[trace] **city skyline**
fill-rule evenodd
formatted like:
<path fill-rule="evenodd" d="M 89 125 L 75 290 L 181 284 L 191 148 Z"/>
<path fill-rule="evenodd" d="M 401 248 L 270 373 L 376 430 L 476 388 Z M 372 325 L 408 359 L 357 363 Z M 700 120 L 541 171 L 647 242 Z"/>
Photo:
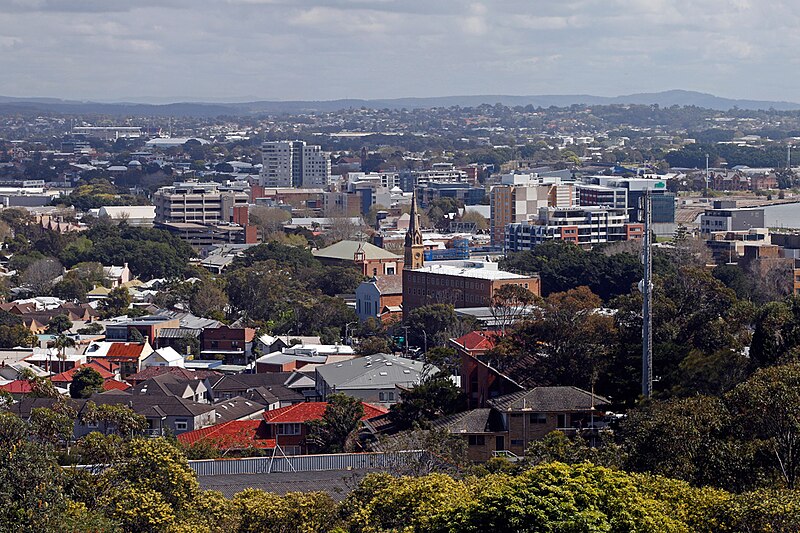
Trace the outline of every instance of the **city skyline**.
<path fill-rule="evenodd" d="M 679 87 L 731 98 L 795 101 L 791 51 L 799 38 L 790 31 L 799 18 L 786 2 L 770 2 L 768 6 L 747 1 L 690 3 L 657 1 L 599 2 L 591 0 L 558 3 L 509 1 L 489 2 L 310 1 L 298 4 L 276 0 L 230 0 L 209 5 L 183 0 L 145 1 L 132 5 L 116 1 L 71 3 L 58 0 L 20 1 L 0 1 L 0 69 L 9 74 L 0 79 L 0 95 L 22 97 L 51 97 L 105 101 L 329 100 L 341 98 L 390 98 L 446 96 L 470 94 L 594 94 L 604 96 L 660 91 Z"/>

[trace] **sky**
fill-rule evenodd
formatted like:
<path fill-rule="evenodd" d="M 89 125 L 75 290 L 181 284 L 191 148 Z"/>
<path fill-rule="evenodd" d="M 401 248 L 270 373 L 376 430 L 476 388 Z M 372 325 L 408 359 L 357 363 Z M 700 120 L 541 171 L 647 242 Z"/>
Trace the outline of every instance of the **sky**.
<path fill-rule="evenodd" d="M 395 98 L 408 96 L 582 94 L 609 96 L 674 89 L 696 90 L 733 98 L 799 101 L 800 11 L 789 0 L 327 0 L 0 0 L 0 96 L 39 96 L 102 101 L 138 100 L 145 101 L 324 100 L 344 98 Z"/>

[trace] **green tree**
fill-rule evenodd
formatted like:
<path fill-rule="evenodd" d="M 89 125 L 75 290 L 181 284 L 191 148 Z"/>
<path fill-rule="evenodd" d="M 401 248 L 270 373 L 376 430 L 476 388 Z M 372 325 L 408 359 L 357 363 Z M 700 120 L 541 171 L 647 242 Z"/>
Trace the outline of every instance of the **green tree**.
<path fill-rule="evenodd" d="M 46 333 L 51 334 L 57 335 L 69 330 L 73 327 L 73 323 L 69 319 L 67 315 L 57 315 L 51 319 L 47 326 Z"/>
<path fill-rule="evenodd" d="M 108 318 L 123 315 L 127 313 L 131 302 L 131 298 L 127 288 L 121 287 L 121 286 L 111 290 L 107 297 L 100 302 L 99 309 L 104 318 Z"/>
<path fill-rule="evenodd" d="M 786 365 L 760 369 L 749 379 L 735 388 L 729 395 L 731 408 L 745 438 L 756 438 L 761 440 L 773 467 L 789 489 L 795 489 L 800 471 L 800 363 L 794 362 Z"/>
<path fill-rule="evenodd" d="M 30 425 L 30 435 L 38 442 L 51 446 L 56 446 L 62 442 L 69 443 L 72 437 L 76 412 L 65 400 L 59 399 L 49 408 L 35 408 L 31 410 Z"/>
<path fill-rule="evenodd" d="M 131 408 L 126 405 L 120 404 L 104 404 L 98 405 L 90 400 L 86 405 L 82 414 L 82 419 L 84 423 L 94 423 L 98 424 L 103 423 L 108 431 L 112 431 L 121 436 L 126 438 L 144 431 L 148 425 L 145 417 L 134 412 Z"/>
<path fill-rule="evenodd" d="M 308 430 L 307 442 L 314 447 L 324 453 L 337 453 L 345 451 L 348 446 L 348 441 L 353 438 L 355 433 L 361 425 L 361 419 L 364 415 L 364 408 L 360 400 L 343 394 L 334 394 L 328 397 L 326 409 L 321 419 L 307 422 Z"/>
<path fill-rule="evenodd" d="M 424 379 L 420 384 L 400 392 L 400 402 L 391 406 L 390 411 L 392 419 L 399 428 L 405 429 L 417 426 L 424 428 L 428 426 L 429 422 L 441 417 L 463 411 L 466 407 L 466 398 L 460 388 L 456 386 L 450 376 L 444 373 L 439 373 Z"/>
<path fill-rule="evenodd" d="M 69 387 L 70 396 L 73 398 L 89 398 L 95 393 L 99 393 L 103 391 L 104 380 L 98 371 L 91 367 L 83 367 L 74 372 L 72 380 Z"/>
<path fill-rule="evenodd" d="M 216 282 L 210 281 L 206 282 L 198 283 L 189 301 L 190 310 L 194 314 L 198 316 L 217 319 L 224 319 L 226 310 L 228 306 L 228 298 L 222 287 Z"/>

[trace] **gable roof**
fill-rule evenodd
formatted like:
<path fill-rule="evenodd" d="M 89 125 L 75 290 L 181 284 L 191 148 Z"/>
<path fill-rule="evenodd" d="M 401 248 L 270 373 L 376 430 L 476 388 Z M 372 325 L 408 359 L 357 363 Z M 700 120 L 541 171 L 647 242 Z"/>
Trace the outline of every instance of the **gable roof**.
<path fill-rule="evenodd" d="M 472 434 L 498 432 L 504 431 L 502 420 L 500 415 L 496 410 L 489 408 L 480 408 L 447 416 L 431 422 L 434 428 L 442 428 L 454 434 Z"/>
<path fill-rule="evenodd" d="M 94 364 L 94 361 L 87 364 L 82 364 L 64 372 L 55 375 L 50 378 L 53 383 L 72 383 L 75 372 L 82 368 L 92 368 L 99 373 L 105 381 L 114 377 L 113 373 L 107 370 L 101 365 Z"/>
<path fill-rule="evenodd" d="M 145 348 L 146 344 L 142 343 L 114 342 L 109 348 L 106 357 L 120 359 L 134 359 L 138 360 L 141 356 Z"/>
<path fill-rule="evenodd" d="M 27 394 L 32 392 L 32 390 L 30 382 L 26 380 L 15 380 L 0 386 L 0 390 L 2 390 L 11 394 Z"/>
<path fill-rule="evenodd" d="M 401 257 L 370 243 L 358 241 L 347 240 L 343 240 L 321 249 L 312 251 L 312 253 L 315 257 L 324 259 L 345 260 L 354 261 L 356 252 L 360 249 L 364 252 L 366 260 L 377 259 L 391 259 L 400 260 Z"/>
<path fill-rule="evenodd" d="M 403 283 L 401 275 L 390 275 L 374 278 L 374 283 L 382 296 L 393 295 L 401 295 L 403 290 Z"/>
<path fill-rule="evenodd" d="M 212 380 L 221 378 L 223 376 L 221 373 L 211 370 L 191 370 L 180 367 L 168 366 L 152 366 L 146 368 L 141 371 L 129 376 L 125 379 L 132 383 L 137 383 L 165 374 L 173 375 L 175 378 L 187 381 L 208 379 Z"/>
<path fill-rule="evenodd" d="M 250 448 L 269 449 L 275 448 L 276 444 L 275 439 L 266 438 L 267 432 L 266 425 L 263 420 L 233 420 L 204 428 L 184 433 L 177 436 L 178 441 L 188 446 L 201 441 L 207 442 L 219 449 L 246 449 Z"/>
<path fill-rule="evenodd" d="M 456 339 L 450 339 L 454 343 L 468 351 L 481 350 L 489 350 L 495 347 L 499 334 L 497 332 L 479 331 L 472 331 Z"/>
<path fill-rule="evenodd" d="M 276 423 L 303 423 L 322 418 L 329 402 L 303 402 L 278 409 L 264 412 L 263 417 L 266 422 L 271 424 Z M 388 412 L 388 410 L 378 406 L 362 402 L 364 414 L 360 420 L 367 420 Z"/>
<path fill-rule="evenodd" d="M 538 387 L 509 394 L 488 401 L 488 403 L 500 411 L 510 411 L 523 410 L 537 412 L 588 411 L 595 409 L 597 405 L 603 405 L 611 403 L 604 397 L 573 386 L 553 386 L 551 387 Z"/>

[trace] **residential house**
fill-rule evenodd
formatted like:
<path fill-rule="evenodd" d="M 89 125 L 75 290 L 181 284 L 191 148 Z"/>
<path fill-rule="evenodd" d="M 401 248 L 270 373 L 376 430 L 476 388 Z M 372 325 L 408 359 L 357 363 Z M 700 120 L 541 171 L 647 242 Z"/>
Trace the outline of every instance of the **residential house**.
<path fill-rule="evenodd" d="M 308 433 L 308 423 L 322 418 L 327 407 L 327 402 L 304 402 L 278 409 L 264 412 L 263 417 L 267 427 L 266 438 L 272 438 L 276 440 L 276 445 L 287 455 L 309 454 L 309 446 L 306 440 Z M 367 403 L 362 403 L 365 412 L 361 420 L 367 420 L 388 413 L 387 409 Z"/>
<path fill-rule="evenodd" d="M 284 349 L 297 344 L 304 345 L 322 345 L 320 337 L 316 336 L 292 336 L 288 335 L 280 336 L 273 336 L 265 334 L 256 339 L 255 343 L 256 345 L 255 349 L 263 354 L 267 354 L 276 352 L 280 352 Z"/>
<path fill-rule="evenodd" d="M 73 399 L 68 401 L 77 413 L 72 437 L 77 440 L 93 431 L 106 433 L 116 430 L 104 423 L 94 423 L 84 420 L 86 405 L 90 401 L 96 404 L 126 405 L 136 413 L 144 416 L 147 422 L 146 435 L 155 436 L 176 435 L 211 425 L 215 422 L 215 410 L 213 406 L 194 402 L 173 396 L 137 396 L 125 391 L 116 390 L 93 395 L 89 400 Z M 39 407 L 51 407 L 56 400 L 49 398 L 23 398 L 13 406 L 13 412 L 26 420 L 30 417 L 32 409 Z"/>
<path fill-rule="evenodd" d="M 201 335 L 201 359 L 222 358 L 229 364 L 247 364 L 252 358 L 253 341 L 255 337 L 255 328 L 238 328 L 221 325 L 216 328 L 205 328 Z"/>
<path fill-rule="evenodd" d="M 331 394 L 343 393 L 367 402 L 388 407 L 399 401 L 400 390 L 418 384 L 427 376 L 437 373 L 439 369 L 422 362 L 387 354 L 376 354 L 320 366 L 315 369 L 316 392 L 319 399 L 325 401 Z"/>
<path fill-rule="evenodd" d="M 267 438 L 268 430 L 266 422 L 261 418 L 256 420 L 233 420 L 216 424 L 205 428 L 183 433 L 177 436 L 177 440 L 184 446 L 201 445 L 211 445 L 223 452 L 248 452 L 252 450 L 273 450 L 276 446 L 275 438 Z"/>
<path fill-rule="evenodd" d="M 104 276 L 108 283 L 112 289 L 120 286 L 131 281 L 131 272 L 128 267 L 128 263 L 124 263 L 123 266 L 104 266 L 103 269 Z"/>
<path fill-rule="evenodd" d="M 487 406 L 489 400 L 524 389 L 523 385 L 493 367 L 479 358 L 493 348 L 496 341 L 497 336 L 487 332 L 471 332 L 457 339 L 450 339 L 450 343 L 456 350 L 461 359 L 460 366 L 461 385 L 466 395 L 469 408 L 482 408 Z"/>
<path fill-rule="evenodd" d="M 175 351 L 172 347 L 167 346 L 153 351 L 152 353 L 142 360 L 142 367 L 145 368 L 152 366 L 163 366 L 184 367 L 184 356 Z"/>
<path fill-rule="evenodd" d="M 596 435 L 597 431 L 607 427 L 605 412 L 597 408 L 610 402 L 605 398 L 575 387 L 556 386 L 552 387 L 538 387 L 498 397 L 488 402 L 488 406 L 445 417 L 434 422 L 434 427 L 445 429 L 455 435 L 460 435 L 467 441 L 469 457 L 474 460 L 488 460 L 497 451 L 509 452 L 522 457 L 531 443 L 540 440 L 553 431 L 561 431 L 570 436 Z"/>
<path fill-rule="evenodd" d="M 152 378 L 165 374 L 170 374 L 185 381 L 199 380 L 209 380 L 209 383 L 213 383 L 222 377 L 221 373 L 215 371 L 203 370 L 191 370 L 180 367 L 172 366 L 152 366 L 145 368 L 141 371 L 126 378 L 126 381 L 133 385 L 135 385 Z"/>
<path fill-rule="evenodd" d="M 276 373 L 224 375 L 211 384 L 215 398 L 224 400 L 241 396 L 261 403 L 269 409 L 286 406 L 305 401 L 304 395 L 299 391 L 291 388 L 287 385 L 293 374 L 289 372 Z"/>
<path fill-rule="evenodd" d="M 144 343 L 122 342 L 96 342 L 91 344 L 87 349 L 85 354 L 88 360 L 104 359 L 107 363 L 113 363 L 119 366 L 120 371 L 120 375 L 124 380 L 127 376 L 139 372 L 142 368 L 142 361 L 154 351 L 152 347 L 146 339 Z"/>
<path fill-rule="evenodd" d="M 149 315 L 131 319 L 125 319 L 106 324 L 106 341 L 125 342 L 131 339 L 131 335 L 134 330 L 143 338 L 154 343 L 159 336 L 159 332 L 165 328 L 180 328 L 180 323 L 179 319 L 160 315 Z"/>
<path fill-rule="evenodd" d="M 347 345 L 324 345 L 320 344 L 312 345 L 297 344 L 283 349 L 281 353 L 270 353 L 260 357 L 256 361 L 256 373 L 277 372 L 285 372 L 303 369 L 311 365 L 320 365 L 352 359 L 355 355 L 353 348 Z M 308 367 L 307 371 L 312 370 Z"/>
<path fill-rule="evenodd" d="M 173 396 L 199 403 L 210 403 L 214 401 L 213 393 L 210 382 L 206 379 L 194 379 L 188 380 L 184 379 L 180 376 L 170 373 L 165 373 L 137 383 L 129 392 L 134 395 L 159 396 Z"/>
<path fill-rule="evenodd" d="M 220 401 L 214 404 L 216 411 L 216 419 L 217 423 L 225 423 L 230 421 L 247 420 L 260 420 L 263 412 L 267 410 L 267 406 L 256 401 L 240 396 L 229 399 Z"/>
<path fill-rule="evenodd" d="M 96 371 L 103 379 L 103 391 L 114 390 L 127 390 L 131 386 L 117 379 L 118 375 L 106 365 L 96 361 L 89 362 L 91 363 L 84 364 L 66 371 L 52 376 L 49 380 L 58 388 L 68 390 L 74 378 L 74 374 L 79 370 L 85 368 L 90 368 Z"/>

